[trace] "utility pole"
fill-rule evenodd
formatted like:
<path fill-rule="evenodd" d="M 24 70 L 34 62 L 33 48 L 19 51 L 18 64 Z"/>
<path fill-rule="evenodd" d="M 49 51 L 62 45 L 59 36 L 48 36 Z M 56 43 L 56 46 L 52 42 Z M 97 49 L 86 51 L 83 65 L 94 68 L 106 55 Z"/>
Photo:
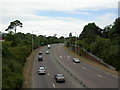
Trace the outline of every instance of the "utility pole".
<path fill-rule="evenodd" d="M 77 33 L 76 32 L 72 32 L 70 33 L 75 33 L 75 43 L 77 40 Z M 77 46 L 76 42 L 74 46 L 75 48 L 75 52 L 77 55 L 77 47 L 75 46 Z"/>
<path fill-rule="evenodd" d="M 33 43 L 34 45 L 33 40 L 33 30 L 32 33 L 32 52 L 33 50 Z"/>

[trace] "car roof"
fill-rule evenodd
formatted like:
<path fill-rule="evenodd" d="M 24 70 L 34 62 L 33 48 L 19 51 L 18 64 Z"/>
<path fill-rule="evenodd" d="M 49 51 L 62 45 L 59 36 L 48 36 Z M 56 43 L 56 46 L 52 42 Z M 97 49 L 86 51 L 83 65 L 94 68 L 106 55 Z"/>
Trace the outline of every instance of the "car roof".
<path fill-rule="evenodd" d="M 62 74 L 57 74 L 57 76 L 65 76 Z"/>
<path fill-rule="evenodd" d="M 40 65 L 39 69 L 45 69 L 45 67 L 41 66 Z"/>

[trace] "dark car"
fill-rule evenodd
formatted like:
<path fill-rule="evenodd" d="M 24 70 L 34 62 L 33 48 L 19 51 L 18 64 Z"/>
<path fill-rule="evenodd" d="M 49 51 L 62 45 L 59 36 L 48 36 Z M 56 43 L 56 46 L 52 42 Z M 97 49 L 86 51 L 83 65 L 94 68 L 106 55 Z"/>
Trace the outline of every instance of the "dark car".
<path fill-rule="evenodd" d="M 38 56 L 38 61 L 43 61 L 43 60 L 42 56 Z"/>
<path fill-rule="evenodd" d="M 56 82 L 65 82 L 65 79 L 63 74 L 58 74 L 54 75 L 54 77 L 55 81 L 56 79 Z"/>

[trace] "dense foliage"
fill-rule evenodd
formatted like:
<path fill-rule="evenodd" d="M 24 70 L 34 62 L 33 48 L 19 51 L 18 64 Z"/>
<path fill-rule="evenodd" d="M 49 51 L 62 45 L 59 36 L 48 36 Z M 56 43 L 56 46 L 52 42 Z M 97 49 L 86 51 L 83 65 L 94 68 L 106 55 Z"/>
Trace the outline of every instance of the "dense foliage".
<path fill-rule="evenodd" d="M 22 73 L 22 69 L 26 61 L 26 57 L 31 53 L 32 49 L 35 49 L 42 45 L 45 45 L 55 43 L 63 42 L 63 37 L 58 38 L 53 36 L 46 37 L 41 35 L 37 36 L 33 34 L 28 33 L 26 34 L 22 33 L 18 33 L 14 34 L 8 33 L 5 38 L 5 41 L 3 41 L 2 46 L 2 74 L 3 78 L 2 83 L 3 88 L 21 88 L 24 80 L 23 81 Z"/>
<path fill-rule="evenodd" d="M 113 24 L 105 27 L 104 29 L 100 29 L 99 27 L 94 24 L 96 23 L 90 23 L 84 27 L 82 32 L 79 37 L 79 40 L 71 39 L 73 38 L 69 37 L 69 41 L 67 42 L 67 46 L 71 46 L 69 45 L 73 43 L 77 45 L 78 45 L 83 48 L 102 59 L 103 59 L 104 62 L 109 64 L 116 68 L 116 70 L 120 70 L 120 55 L 119 57 L 120 49 L 120 18 L 117 18 Z"/>

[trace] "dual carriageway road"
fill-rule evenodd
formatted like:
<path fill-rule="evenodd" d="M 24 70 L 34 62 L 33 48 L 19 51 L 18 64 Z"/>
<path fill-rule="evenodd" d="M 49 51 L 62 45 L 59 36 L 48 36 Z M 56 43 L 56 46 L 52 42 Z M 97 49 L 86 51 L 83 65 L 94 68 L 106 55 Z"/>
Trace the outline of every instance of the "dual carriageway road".
<path fill-rule="evenodd" d="M 111 74 L 102 70 L 96 68 L 87 64 L 82 62 L 78 63 L 75 63 L 71 60 L 73 60 L 73 57 L 66 52 L 65 51 L 63 47 L 65 46 L 62 44 L 53 44 L 50 49 L 47 48 L 47 46 L 42 47 L 39 52 L 41 51 L 43 54 L 42 53 L 43 59 L 43 61 L 38 61 L 38 53 L 35 57 L 33 65 L 32 80 L 32 87 L 35 88 L 83 88 L 84 86 L 85 85 L 81 84 L 81 80 L 88 88 L 118 88 L 118 77 Z M 56 83 L 56 81 L 54 79 L 54 75 L 60 73 L 62 73 L 65 77 L 66 82 L 64 83 Z M 38 67 L 40 66 L 44 66 L 46 69 L 46 74 L 44 75 L 39 75 L 38 72 Z M 46 50 L 49 50 L 50 53 L 51 54 L 45 54 Z"/>

